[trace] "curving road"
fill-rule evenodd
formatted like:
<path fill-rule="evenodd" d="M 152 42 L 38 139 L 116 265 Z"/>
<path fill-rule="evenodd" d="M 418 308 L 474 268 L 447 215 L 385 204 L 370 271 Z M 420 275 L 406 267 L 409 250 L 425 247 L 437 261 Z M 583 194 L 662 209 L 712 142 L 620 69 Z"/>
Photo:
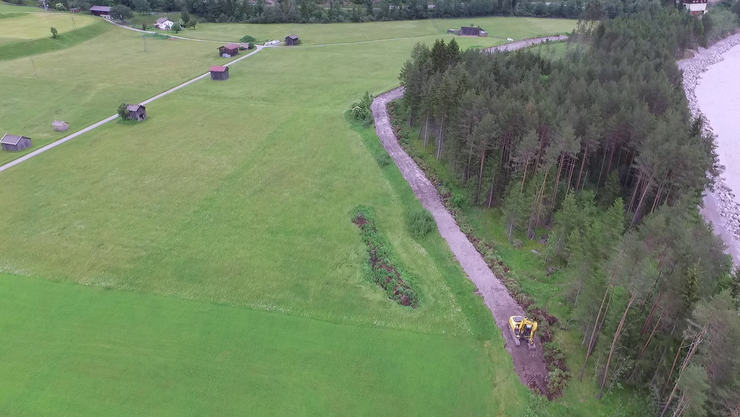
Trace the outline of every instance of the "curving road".
<path fill-rule="evenodd" d="M 525 315 L 524 310 L 511 296 L 506 288 L 490 269 L 480 254 L 462 231 L 446 208 L 434 185 L 427 179 L 424 173 L 415 162 L 400 146 L 394 132 L 387 109 L 387 104 L 403 96 L 404 88 L 400 87 L 375 98 L 372 108 L 377 134 L 383 145 L 397 165 L 424 207 L 432 213 L 435 219 L 440 233 L 447 242 L 470 280 L 474 282 L 502 332 L 505 342 L 505 348 L 512 356 L 515 369 L 522 383 L 533 389 L 537 389 L 546 395 L 548 370 L 544 358 L 542 344 L 537 340 L 537 350 L 529 351 L 525 343 L 518 347 L 513 343 L 508 328 L 508 318 L 513 315 Z M 557 36 L 524 40 L 489 49 L 485 52 L 507 51 L 530 46 L 550 40 L 564 40 L 568 37 Z"/>

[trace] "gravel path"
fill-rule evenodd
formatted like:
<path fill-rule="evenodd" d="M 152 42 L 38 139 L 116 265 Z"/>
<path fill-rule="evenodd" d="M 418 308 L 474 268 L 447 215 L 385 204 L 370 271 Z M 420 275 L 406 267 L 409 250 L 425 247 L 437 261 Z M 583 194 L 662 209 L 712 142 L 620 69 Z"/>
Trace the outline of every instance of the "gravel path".
<path fill-rule="evenodd" d="M 108 19 L 104 19 L 105 21 L 121 28 L 137 32 L 148 34 L 154 34 L 158 33 L 161 34 L 163 33 L 159 32 L 144 30 L 128 26 L 125 26 Z M 183 40 L 201 42 L 219 43 L 224 44 L 231 43 L 234 41 L 218 41 L 189 38 L 174 35 L 166 34 L 162 34 L 176 39 Z"/>
<path fill-rule="evenodd" d="M 404 89 L 401 87 L 379 96 L 373 101 L 372 108 L 377 134 L 385 148 L 398 166 L 424 207 L 433 214 L 440 232 L 447 242 L 469 278 L 474 282 L 502 332 L 506 342 L 505 347 L 513 357 L 514 365 L 522 383 L 531 388 L 536 388 L 547 394 L 547 367 L 545 363 L 541 344 L 537 341 L 537 350 L 529 351 L 524 342 L 520 347 L 515 346 L 507 329 L 509 317 L 513 315 L 524 315 L 524 311 L 512 298 L 505 287 L 496 277 L 475 248 L 461 231 L 451 214 L 447 211 L 437 191 L 411 157 L 406 154 L 395 137 L 387 110 L 387 103 L 403 96 Z"/>
<path fill-rule="evenodd" d="M 81 135 L 105 124 L 117 119 L 119 115 L 115 114 L 83 129 L 69 135 L 10 162 L 4 165 L 0 166 L 0 172 L 4 171 L 38 155 L 52 149 Z M 146 105 L 160 98 L 170 94 L 193 83 L 209 76 L 211 72 L 208 72 L 199 76 L 170 89 L 140 103 Z M 223 65 L 227 66 L 232 65 L 257 53 L 264 48 L 258 44 L 255 51 Z"/>
<path fill-rule="evenodd" d="M 556 42 L 568 40 L 568 36 L 564 35 L 557 35 L 555 36 L 548 36 L 544 37 L 527 39 L 508 43 L 490 48 L 489 48 L 484 51 L 490 53 L 498 52 L 511 51 L 547 42 Z"/>

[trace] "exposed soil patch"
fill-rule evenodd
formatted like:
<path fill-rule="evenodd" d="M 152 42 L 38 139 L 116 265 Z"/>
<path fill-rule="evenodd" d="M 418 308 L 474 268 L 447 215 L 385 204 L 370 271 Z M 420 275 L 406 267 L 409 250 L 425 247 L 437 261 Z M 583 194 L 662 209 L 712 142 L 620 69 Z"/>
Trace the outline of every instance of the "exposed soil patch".
<path fill-rule="evenodd" d="M 402 272 L 394 265 L 391 259 L 390 245 L 376 226 L 372 210 L 364 207 L 358 207 L 354 212 L 352 222 L 360 228 L 369 255 L 368 266 L 368 277 L 385 290 L 389 298 L 405 306 L 417 307 L 418 302 L 418 294 L 404 277 Z"/>

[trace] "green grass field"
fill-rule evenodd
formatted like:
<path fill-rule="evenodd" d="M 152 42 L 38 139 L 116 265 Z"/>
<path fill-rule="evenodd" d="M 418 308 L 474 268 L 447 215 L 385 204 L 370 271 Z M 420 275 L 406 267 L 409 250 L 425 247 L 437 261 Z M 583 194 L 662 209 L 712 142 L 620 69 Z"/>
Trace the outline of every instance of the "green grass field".
<path fill-rule="evenodd" d="M 382 329 L 333 324 L 286 315 L 148 295 L 53 283 L 41 280 L 0 275 L 0 332 L 3 340 L 0 367 L 0 416 L 50 415 L 163 416 L 245 415 L 274 416 L 456 415 L 479 416 L 495 410 L 493 384 L 500 381 L 512 382 L 507 369 L 512 366 L 486 350 L 492 348 L 474 340 Z M 500 411 L 516 412 L 515 404 Z"/>
<path fill-rule="evenodd" d="M 73 47 L 33 56 L 9 60 L 0 60 L 0 84 L 5 99 L 0 102 L 0 131 L 26 135 L 32 138 L 35 149 L 114 114 L 120 102 L 140 102 L 178 84 L 208 71 L 209 66 L 228 61 L 219 57 L 212 43 L 169 40 L 145 39 L 139 34 L 100 22 L 90 27 L 102 30 L 100 35 Z M 71 125 L 68 133 L 55 133 L 50 124 L 55 120 L 65 120 Z M 0 152 L 0 164 L 18 157 L 24 153 Z"/>
<path fill-rule="evenodd" d="M 504 42 L 507 38 L 520 39 L 572 31 L 576 22 L 571 20 L 518 18 L 488 17 L 487 18 L 447 19 L 365 23 L 313 24 L 275 24 L 271 25 L 253 24 L 225 24 L 207 23 L 199 24 L 195 30 L 186 30 L 181 33 L 187 37 L 222 41 L 227 40 L 237 40 L 248 34 L 259 40 L 284 39 L 288 34 L 299 34 L 304 46 L 388 40 L 408 38 L 417 38 L 428 41 L 442 35 L 449 37 L 445 30 L 472 24 L 479 25 L 489 32 L 489 38 L 467 38 L 481 46 L 494 46 Z"/>
<path fill-rule="evenodd" d="M 0 25 L 0 45 L 26 41 L 43 38 L 51 38 L 50 28 L 55 27 L 60 35 L 93 24 L 96 20 L 94 17 L 85 15 L 76 15 L 65 13 L 53 13 L 31 13 L 11 18 L 3 19 Z"/>
<path fill-rule="evenodd" d="M 530 396 L 519 381 L 490 314 L 438 233 L 417 241 L 406 231 L 405 216 L 420 205 L 395 165 L 380 168 L 375 158 L 384 152 L 372 130 L 353 126 L 344 116 L 350 104 L 366 91 L 378 93 L 397 86 L 398 71 L 417 41 L 433 42 L 438 36 L 433 32 L 408 39 L 322 47 L 269 48 L 231 67 L 229 82 L 202 80 L 148 105 L 149 121 L 137 124 L 112 122 L 0 174 L 0 237 L 0 279 L 0 335 L 13 348 L 0 350 L 0 415 L 243 415 L 246 410 L 255 415 L 520 415 Z M 32 136 L 36 145 L 60 136 L 48 133 L 52 119 L 67 119 L 75 130 L 113 113 L 121 101 L 140 101 L 201 73 L 218 59 L 212 43 L 150 40 L 145 53 L 140 35 L 111 26 L 107 33 L 68 49 L 33 56 L 40 78 L 28 77 L 27 58 L 0 62 L 0 87 L 16 100 L 0 109 L 0 128 Z M 349 212 L 358 205 L 372 206 L 398 261 L 409 273 L 422 297 L 415 310 L 391 302 L 363 273 L 367 252 Z M 387 24 L 358 24 L 358 41 L 387 39 Z M 458 38 L 462 48 L 476 47 L 522 25 L 521 18 L 507 24 L 499 32 L 488 28 L 493 38 Z M 316 31 L 315 46 L 329 39 L 331 31 L 350 34 L 349 25 L 306 25 Z M 235 25 L 224 25 L 222 35 L 208 25 L 211 34 L 237 40 Z M 553 32 L 563 32 L 567 21 L 553 21 Z M 532 36 L 541 35 L 547 22 L 532 27 Z M 264 25 L 264 33 L 285 29 Z M 2 152 L 5 161 L 18 155 Z"/>

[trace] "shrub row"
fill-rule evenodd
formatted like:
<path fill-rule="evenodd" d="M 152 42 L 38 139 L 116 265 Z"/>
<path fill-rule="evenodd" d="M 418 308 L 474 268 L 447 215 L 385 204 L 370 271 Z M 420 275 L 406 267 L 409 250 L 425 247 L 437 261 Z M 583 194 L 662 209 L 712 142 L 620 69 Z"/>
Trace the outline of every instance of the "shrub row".
<path fill-rule="evenodd" d="M 392 249 L 390 243 L 378 229 L 373 208 L 360 206 L 353 210 L 352 221 L 361 230 L 362 238 L 366 245 L 369 257 L 365 270 L 367 277 L 384 289 L 388 297 L 402 305 L 414 307 L 418 306 L 419 296 L 401 269 L 395 265 L 392 259 Z"/>

